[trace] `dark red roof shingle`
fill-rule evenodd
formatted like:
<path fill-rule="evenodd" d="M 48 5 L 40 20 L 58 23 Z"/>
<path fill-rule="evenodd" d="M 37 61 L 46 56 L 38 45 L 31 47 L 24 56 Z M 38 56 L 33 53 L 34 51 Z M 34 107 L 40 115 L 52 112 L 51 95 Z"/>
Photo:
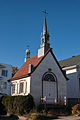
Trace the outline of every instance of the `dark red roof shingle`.
<path fill-rule="evenodd" d="M 38 55 L 32 57 L 28 59 L 16 73 L 11 79 L 12 80 L 18 79 L 21 78 L 26 77 L 30 74 L 28 72 L 29 64 L 32 64 L 34 67 L 35 69 L 37 66 L 46 55 L 51 49 L 51 47 L 44 55 L 38 58 Z"/>

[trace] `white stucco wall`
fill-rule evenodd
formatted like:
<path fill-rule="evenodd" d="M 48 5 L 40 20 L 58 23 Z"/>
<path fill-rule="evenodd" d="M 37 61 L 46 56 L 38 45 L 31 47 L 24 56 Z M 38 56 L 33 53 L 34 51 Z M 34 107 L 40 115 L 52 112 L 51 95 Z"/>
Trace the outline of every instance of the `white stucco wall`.
<path fill-rule="evenodd" d="M 52 69 L 51 73 L 52 72 L 56 75 L 58 83 L 58 97 L 59 97 L 63 96 L 62 97 L 66 96 L 66 80 L 58 66 L 55 61 L 51 53 L 49 52 L 45 58 L 43 60 L 32 74 L 31 77 L 31 95 L 33 96 L 36 103 L 39 103 L 40 99 L 41 96 L 42 98 L 42 77 L 44 73 L 48 71 L 49 67 L 50 68 Z"/>
<path fill-rule="evenodd" d="M 22 79 L 14 80 L 10 82 L 12 83 L 12 85 L 15 84 L 17 86 L 15 87 L 15 93 L 14 94 L 12 94 L 12 96 L 15 96 L 15 95 L 28 95 L 30 93 L 30 77 L 22 78 Z M 19 93 L 19 90 L 20 90 L 20 84 L 21 82 L 24 82 L 23 93 L 22 93 L 21 94 Z M 26 83 L 27 83 L 27 88 L 26 88 Z M 11 91 L 13 91 L 11 90 Z M 11 93 L 12 93 L 12 92 Z"/>
<path fill-rule="evenodd" d="M 4 64 L 0 64 L 1 65 L 5 66 L 4 67 L 0 67 L 0 93 L 4 94 L 11 95 L 11 83 L 7 81 L 11 79 L 12 75 L 12 66 L 10 65 Z M 2 70 L 7 70 L 7 76 L 2 76 Z M 2 83 L 3 85 L 6 81 L 7 85 L 6 88 L 3 88 Z"/>

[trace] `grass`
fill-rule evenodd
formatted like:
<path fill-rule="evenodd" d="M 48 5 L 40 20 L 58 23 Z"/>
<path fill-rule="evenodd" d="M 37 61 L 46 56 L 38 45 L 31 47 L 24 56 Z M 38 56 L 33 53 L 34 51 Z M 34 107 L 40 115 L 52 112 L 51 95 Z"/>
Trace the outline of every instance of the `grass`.
<path fill-rule="evenodd" d="M 33 120 L 47 120 L 58 119 L 58 116 L 65 116 L 70 115 L 68 113 L 70 108 L 66 109 L 67 108 L 59 108 L 49 109 L 45 109 L 44 111 L 44 109 L 40 111 L 36 111 L 38 110 L 35 108 L 29 113 L 27 113 L 24 115 L 22 116 L 24 117 L 28 120 L 30 118 Z M 19 120 L 19 117 L 15 115 L 10 115 L 8 116 L 2 116 L 0 119 L 3 120 Z"/>
<path fill-rule="evenodd" d="M 35 113 L 30 113 L 25 115 L 25 116 L 27 119 L 31 118 L 33 120 L 46 120 L 57 119 L 58 117 L 58 115 L 52 115 L 54 114 L 44 112 L 40 113 L 34 112 Z"/>

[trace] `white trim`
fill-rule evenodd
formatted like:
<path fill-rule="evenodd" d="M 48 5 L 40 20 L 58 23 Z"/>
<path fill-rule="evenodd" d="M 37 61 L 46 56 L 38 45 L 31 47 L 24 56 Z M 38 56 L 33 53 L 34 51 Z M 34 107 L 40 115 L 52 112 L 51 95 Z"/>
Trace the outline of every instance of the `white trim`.
<path fill-rule="evenodd" d="M 62 70 L 66 70 L 73 69 L 77 67 L 76 65 L 72 66 L 62 68 Z"/>

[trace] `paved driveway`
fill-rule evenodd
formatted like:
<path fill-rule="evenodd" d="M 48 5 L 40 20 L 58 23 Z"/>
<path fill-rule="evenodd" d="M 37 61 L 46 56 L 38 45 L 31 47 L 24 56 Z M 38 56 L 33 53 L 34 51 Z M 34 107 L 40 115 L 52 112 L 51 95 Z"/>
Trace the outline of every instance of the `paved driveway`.
<path fill-rule="evenodd" d="M 80 120 L 80 117 L 74 116 L 68 116 L 64 117 L 60 117 L 57 119 L 53 119 L 56 120 Z"/>
<path fill-rule="evenodd" d="M 26 118 L 24 117 L 19 117 L 15 116 L 14 118 L 12 117 L 5 116 L 1 117 L 0 115 L 0 120 L 26 120 Z M 56 119 L 50 119 L 53 120 L 80 120 L 80 117 L 72 116 L 67 116 L 63 117 L 59 117 Z"/>

